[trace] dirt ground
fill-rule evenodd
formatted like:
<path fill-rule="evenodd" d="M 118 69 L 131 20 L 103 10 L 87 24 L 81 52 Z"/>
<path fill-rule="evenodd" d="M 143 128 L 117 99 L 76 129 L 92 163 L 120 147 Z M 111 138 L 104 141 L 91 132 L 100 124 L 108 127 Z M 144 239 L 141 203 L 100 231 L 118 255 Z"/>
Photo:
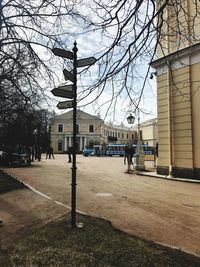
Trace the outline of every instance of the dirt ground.
<path fill-rule="evenodd" d="M 125 173 L 127 166 L 123 164 L 123 159 L 116 157 L 110 158 L 84 157 L 78 154 L 77 159 L 77 211 L 90 215 L 107 219 L 111 221 L 115 226 L 136 236 L 172 247 L 179 248 L 184 251 L 200 256 L 200 184 L 175 181 Z M 18 190 L 0 195 L 0 217 L 3 221 L 3 227 L 1 227 L 1 236 L 2 246 L 6 245 L 11 238 L 26 234 L 28 229 L 47 222 L 64 215 L 70 211 L 71 201 L 71 164 L 67 162 L 67 155 L 56 155 L 54 159 L 45 159 L 44 155 L 41 162 L 34 162 L 31 167 L 17 168 L 3 168 L 8 174 L 17 178 L 29 185 L 30 190 L 26 189 Z"/>

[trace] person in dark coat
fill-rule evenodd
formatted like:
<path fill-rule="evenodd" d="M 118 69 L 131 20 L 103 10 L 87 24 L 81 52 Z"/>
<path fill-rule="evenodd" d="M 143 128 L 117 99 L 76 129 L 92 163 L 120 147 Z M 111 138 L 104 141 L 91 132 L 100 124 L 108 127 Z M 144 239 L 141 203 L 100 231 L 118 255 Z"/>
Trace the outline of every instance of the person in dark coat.
<path fill-rule="evenodd" d="M 50 147 L 49 154 L 49 158 L 51 158 L 51 155 L 53 159 L 55 159 L 53 151 L 53 147 Z"/>
<path fill-rule="evenodd" d="M 72 151 L 72 147 L 68 147 L 68 161 L 69 163 L 73 160 L 71 160 Z"/>
<path fill-rule="evenodd" d="M 46 150 L 46 159 L 49 158 L 50 158 L 50 146 L 48 146 Z"/>

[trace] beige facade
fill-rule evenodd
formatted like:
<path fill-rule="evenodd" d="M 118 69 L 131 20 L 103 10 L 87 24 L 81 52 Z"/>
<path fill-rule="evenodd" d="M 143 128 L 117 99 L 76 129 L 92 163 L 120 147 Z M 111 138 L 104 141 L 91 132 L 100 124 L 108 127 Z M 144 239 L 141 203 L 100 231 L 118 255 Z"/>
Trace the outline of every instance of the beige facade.
<path fill-rule="evenodd" d="M 162 44 L 166 47 L 161 54 L 161 50 L 158 51 L 159 59 L 155 60 L 151 65 L 157 70 L 158 120 L 158 134 L 159 152 L 157 172 L 163 174 L 174 176 L 192 178 L 200 178 L 200 138 L 199 140 L 200 129 L 199 125 L 200 119 L 200 67 L 200 45 L 199 41 L 200 25 L 200 20 L 199 16 L 195 21 L 191 19 L 194 13 L 194 3 L 184 0 L 183 5 L 191 17 L 187 20 L 181 21 L 183 17 L 180 12 L 180 20 L 178 23 L 173 14 L 174 9 L 170 9 L 165 12 L 165 16 L 170 18 L 168 21 L 169 25 L 165 24 L 163 30 L 166 34 Z M 181 27 L 182 31 L 178 30 L 178 27 Z"/>
<path fill-rule="evenodd" d="M 147 144 L 151 146 L 156 146 L 156 144 L 158 141 L 158 131 L 157 122 L 157 118 L 153 118 L 155 119 L 152 119 L 145 121 L 140 124 L 140 136 L 143 144 Z"/>
<path fill-rule="evenodd" d="M 99 117 L 91 115 L 87 113 L 77 109 L 77 133 L 78 151 L 81 152 L 85 146 L 97 144 L 106 144 L 112 142 L 110 141 L 114 136 L 117 140 L 117 143 L 123 143 L 121 144 L 131 143 L 135 143 L 137 139 L 137 133 L 129 128 L 122 125 L 120 126 L 116 126 L 109 124 L 104 123 Z M 72 147 L 73 137 L 73 112 L 69 111 L 61 115 L 56 115 L 52 118 L 51 133 L 51 144 L 53 148 L 55 153 L 63 153 L 67 151 L 68 147 Z"/>

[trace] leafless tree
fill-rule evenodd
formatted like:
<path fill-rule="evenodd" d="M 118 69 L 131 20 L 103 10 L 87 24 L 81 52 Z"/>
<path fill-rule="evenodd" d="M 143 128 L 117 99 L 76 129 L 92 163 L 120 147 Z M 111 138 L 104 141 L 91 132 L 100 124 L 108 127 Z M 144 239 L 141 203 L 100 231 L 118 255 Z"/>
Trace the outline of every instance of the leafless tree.
<path fill-rule="evenodd" d="M 44 1 L 6 0 L 0 0 L 0 99 L 0 103 L 5 104 L 4 100 L 5 96 L 9 104 L 13 101 L 13 97 L 17 95 L 23 99 L 24 105 L 29 101 L 38 103 L 37 97 L 45 97 L 46 90 L 54 84 L 55 73 L 60 68 L 55 65 L 55 59 L 50 50 L 54 47 L 61 47 L 65 49 L 71 49 L 73 40 L 87 37 L 93 44 L 93 49 L 84 54 L 90 56 L 91 52 L 98 59 L 95 76 L 93 69 L 79 70 L 79 84 L 83 89 L 79 89 L 79 100 L 90 97 L 86 104 L 98 103 L 98 101 L 105 91 L 110 91 L 110 96 L 101 105 L 108 103 L 110 108 L 116 108 L 118 97 L 130 102 L 130 109 L 138 108 L 145 88 L 148 83 L 150 67 L 149 63 L 156 58 L 157 47 L 164 55 L 168 53 L 169 48 L 165 46 L 163 40 L 170 38 L 180 45 L 198 41 L 199 37 L 194 29 L 199 19 L 199 0 L 190 0 L 190 6 L 194 7 L 194 14 L 189 14 L 186 0 L 126 0 L 122 1 L 92 0 L 48 0 Z M 71 66 L 66 61 L 67 67 Z M 97 104 L 97 112 L 100 107 Z M 87 82 L 92 79 L 92 83 Z M 78 45 L 83 46 L 82 42 Z"/>
<path fill-rule="evenodd" d="M 73 17 L 76 13 L 73 3 L 70 4 L 69 1 L 56 1 L 48 0 L 44 1 L 6 0 L 0 0 L 0 104 L 1 111 L 0 122 L 5 119 L 9 120 L 9 116 L 14 112 L 15 113 L 20 109 L 24 109 L 27 105 L 35 107 L 41 103 L 40 99 L 44 100 L 46 90 L 51 87 L 55 79 L 51 66 L 53 63 L 53 59 L 50 61 L 52 55 L 51 48 L 55 45 L 62 46 L 65 42 L 64 38 L 67 33 L 63 26 L 69 16 Z"/>
<path fill-rule="evenodd" d="M 176 50 L 188 46 L 188 44 L 199 42 L 200 35 L 194 28 L 198 24 L 200 16 L 200 3 L 196 0 L 187 1 L 177 0 L 163 0 L 159 1 L 153 0 L 130 0 L 122 1 L 93 0 L 84 2 L 85 8 L 84 12 L 85 16 L 84 24 L 84 28 L 76 30 L 81 34 L 88 34 L 101 36 L 99 50 L 96 55 L 99 65 L 99 74 L 95 84 L 82 92 L 84 97 L 96 90 L 98 92 L 90 102 L 97 100 L 109 86 L 111 97 L 104 102 L 108 102 L 115 107 L 117 98 L 129 99 L 130 103 L 130 109 L 138 108 L 145 88 L 148 84 L 150 67 L 149 63 L 153 60 L 157 58 L 157 50 L 165 57 L 169 52 L 173 52 L 171 47 L 166 44 L 168 39 Z M 194 9 L 193 13 L 190 9 Z"/>

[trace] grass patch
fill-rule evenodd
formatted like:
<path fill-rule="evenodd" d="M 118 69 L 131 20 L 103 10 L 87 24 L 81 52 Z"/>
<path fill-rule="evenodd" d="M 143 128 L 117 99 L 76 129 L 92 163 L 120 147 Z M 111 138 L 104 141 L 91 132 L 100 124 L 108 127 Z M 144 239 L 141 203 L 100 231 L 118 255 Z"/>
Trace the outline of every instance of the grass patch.
<path fill-rule="evenodd" d="M 39 229 L 35 230 L 24 238 L 15 242 L 12 246 L 5 250 L 2 250 L 0 254 L 0 266 L 32 266 L 36 267 L 51 266 L 64 266 L 77 267 L 82 266 L 93 267 L 104 266 L 108 267 L 115 266 L 126 267 L 143 266 L 141 267 L 150 266 L 174 266 L 186 267 L 193 266 L 200 266 L 200 258 L 195 257 L 177 250 L 172 249 L 162 246 L 140 239 L 116 229 L 107 221 L 100 219 L 87 216 L 79 215 L 77 221 L 82 221 L 85 227 L 81 228 L 70 229 L 70 214 L 65 218 L 51 223 Z"/>
<path fill-rule="evenodd" d="M 3 193 L 11 191 L 17 189 L 21 189 L 25 188 L 25 185 L 12 177 L 7 174 L 1 170 L 0 171 L 0 193 Z"/>

